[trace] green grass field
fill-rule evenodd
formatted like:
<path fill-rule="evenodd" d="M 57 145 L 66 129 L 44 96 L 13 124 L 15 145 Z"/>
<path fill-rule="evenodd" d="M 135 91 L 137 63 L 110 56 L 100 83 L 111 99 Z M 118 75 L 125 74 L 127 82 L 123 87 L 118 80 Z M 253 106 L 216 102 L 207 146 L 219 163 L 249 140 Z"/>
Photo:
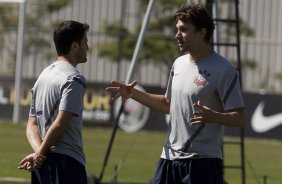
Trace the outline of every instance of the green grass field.
<path fill-rule="evenodd" d="M 160 132 L 142 131 L 135 133 L 127 133 L 119 130 L 116 135 L 113 148 L 111 152 L 108 164 L 104 175 L 103 182 L 109 182 L 115 177 L 115 167 L 118 171 L 117 182 L 125 182 L 148 183 L 152 176 L 161 152 L 162 146 L 166 139 L 166 132 Z M 246 138 L 245 145 L 246 173 L 246 184 L 264 184 L 262 177 L 267 175 L 267 184 L 282 184 L 282 141 L 272 140 L 250 139 Z M 13 124 L 10 122 L 2 122 L 0 125 L 0 133 L 1 137 L 0 142 L 1 147 L 0 156 L 0 184 L 11 183 L 3 180 L 12 178 L 20 180 L 12 183 L 24 183 L 19 181 L 26 180 L 28 184 L 29 176 L 28 172 L 17 169 L 18 162 L 26 155 L 30 153 L 31 149 L 27 142 L 25 135 L 25 124 Z M 84 137 L 85 151 L 87 158 L 87 164 L 86 168 L 88 173 L 99 175 L 112 130 L 108 128 L 85 127 L 83 133 Z M 225 164 L 230 165 L 236 165 L 240 164 L 240 154 L 238 145 L 224 145 Z M 225 180 L 230 184 L 241 184 L 241 176 L 238 169 L 225 169 Z M 232 140 L 237 139 L 228 137 L 226 140 Z"/>

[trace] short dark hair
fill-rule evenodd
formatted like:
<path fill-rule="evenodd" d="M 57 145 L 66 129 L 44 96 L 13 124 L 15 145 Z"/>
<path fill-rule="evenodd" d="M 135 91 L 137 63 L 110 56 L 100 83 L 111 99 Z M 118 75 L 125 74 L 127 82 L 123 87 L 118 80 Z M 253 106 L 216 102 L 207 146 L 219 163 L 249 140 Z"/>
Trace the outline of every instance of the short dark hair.
<path fill-rule="evenodd" d="M 186 23 L 190 23 L 194 25 L 197 31 L 203 28 L 206 28 L 207 32 L 205 37 L 204 40 L 208 43 L 210 43 L 213 33 L 215 26 L 212 19 L 210 15 L 205 8 L 200 5 L 201 4 L 197 4 L 191 3 L 193 4 L 185 4 L 181 7 L 179 9 L 175 14 L 174 16 L 174 20 L 176 23 L 179 19 L 180 20 Z"/>
<path fill-rule="evenodd" d="M 53 38 L 58 56 L 66 55 L 70 51 L 70 47 L 73 42 L 81 43 L 82 40 L 84 36 L 89 29 L 89 25 L 84 23 L 80 23 L 75 21 L 69 20 L 68 20 L 60 23 L 55 29 L 53 34 Z"/>

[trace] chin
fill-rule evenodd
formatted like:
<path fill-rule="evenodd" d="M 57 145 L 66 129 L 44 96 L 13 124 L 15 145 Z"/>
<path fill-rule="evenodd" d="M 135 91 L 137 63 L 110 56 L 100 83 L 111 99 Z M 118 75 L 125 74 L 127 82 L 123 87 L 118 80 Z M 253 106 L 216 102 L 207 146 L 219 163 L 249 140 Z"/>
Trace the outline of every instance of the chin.
<path fill-rule="evenodd" d="M 181 53 L 183 53 L 187 52 L 187 49 L 179 48 L 181 49 L 179 49 Z"/>
<path fill-rule="evenodd" d="M 82 61 L 82 63 L 86 63 L 87 62 L 87 58 L 84 58 Z"/>
<path fill-rule="evenodd" d="M 77 63 L 79 64 L 86 63 L 88 61 L 86 60 L 79 60 L 81 61 Z"/>

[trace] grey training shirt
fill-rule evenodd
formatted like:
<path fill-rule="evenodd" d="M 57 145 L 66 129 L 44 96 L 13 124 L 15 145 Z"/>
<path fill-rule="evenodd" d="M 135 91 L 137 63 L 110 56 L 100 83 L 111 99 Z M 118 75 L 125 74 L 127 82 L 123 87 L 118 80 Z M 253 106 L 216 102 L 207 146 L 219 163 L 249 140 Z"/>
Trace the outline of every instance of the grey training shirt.
<path fill-rule="evenodd" d="M 73 113 L 73 116 L 61 138 L 58 140 L 57 144 L 52 147 L 52 152 L 64 154 L 70 156 L 85 165 L 85 156 L 83 152 L 82 129 L 83 97 L 86 85 L 86 80 L 73 65 L 68 62 L 60 61 L 56 61 L 43 70 L 31 91 L 32 93 L 32 100 L 30 110 L 30 116 L 35 116 L 39 126 L 41 139 L 43 140 L 49 128 L 56 118 L 58 111 L 65 111 Z"/>

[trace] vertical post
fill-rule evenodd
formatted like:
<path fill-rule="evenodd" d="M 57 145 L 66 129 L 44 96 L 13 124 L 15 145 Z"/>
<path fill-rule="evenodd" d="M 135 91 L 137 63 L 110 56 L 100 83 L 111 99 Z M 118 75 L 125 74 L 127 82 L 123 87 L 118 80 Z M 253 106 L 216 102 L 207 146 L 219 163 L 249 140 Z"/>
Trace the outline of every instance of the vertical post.
<path fill-rule="evenodd" d="M 138 38 L 136 46 L 134 52 L 133 57 L 130 64 L 128 72 L 126 78 L 126 82 L 124 83 L 128 83 L 131 81 L 133 72 L 135 70 L 135 66 L 139 55 L 140 50 L 142 46 L 143 41 L 145 32 L 147 28 L 148 23 L 150 19 L 151 11 L 152 11 L 155 0 L 150 0 L 148 5 L 142 25 Z M 119 108 L 119 112 L 116 118 L 116 119 L 112 132 L 111 136 L 103 163 L 99 178 L 99 182 L 101 182 L 103 178 L 104 173 L 108 160 L 112 147 L 112 146 L 116 133 L 118 127 L 119 119 L 122 113 L 124 108 L 123 103 L 121 103 L 121 105 Z"/>
<path fill-rule="evenodd" d="M 120 70 L 121 64 L 120 62 L 122 58 L 123 52 L 123 44 L 125 36 L 124 27 L 123 29 L 124 22 L 125 10 L 127 7 L 127 0 L 121 0 L 121 10 L 120 27 L 118 39 L 118 50 L 117 67 L 117 75 L 116 79 L 120 80 L 120 75 L 121 77 L 120 72 L 121 74 Z"/>
<path fill-rule="evenodd" d="M 219 18 L 218 17 L 218 13 L 217 15 L 218 9 L 218 1 L 216 0 L 212 0 L 212 17 L 215 19 Z M 219 24 L 215 24 L 215 28 L 213 38 L 214 38 L 214 42 L 217 43 L 219 43 L 218 36 L 219 38 Z M 219 52 L 219 45 L 216 45 L 214 48 L 214 49 L 218 54 Z"/>
<path fill-rule="evenodd" d="M 267 184 L 267 175 L 263 175 L 263 184 Z"/>
<path fill-rule="evenodd" d="M 129 68 L 126 78 L 125 82 L 128 83 L 131 81 L 133 76 L 132 73 L 135 69 L 136 64 L 140 51 L 141 45 L 142 47 L 145 32 L 147 28 L 148 23 L 150 18 L 151 12 L 154 5 L 155 0 L 150 0 L 148 5 L 146 13 L 144 19 L 141 29 L 140 33 L 139 34 L 136 46 L 134 52 Z"/>
<path fill-rule="evenodd" d="M 118 171 L 118 165 L 115 165 L 114 168 L 114 172 L 115 174 L 113 180 L 113 184 L 117 184 L 117 177 L 118 173 L 117 175 Z"/>
<path fill-rule="evenodd" d="M 239 72 L 239 79 L 241 87 L 242 89 L 243 87 L 241 75 L 241 52 L 240 48 L 241 50 L 240 44 L 241 46 L 240 39 L 240 22 L 239 5 L 239 0 L 234 0 L 235 4 L 236 14 L 236 20 L 237 18 L 236 25 L 236 30 L 237 52 L 238 64 L 237 68 Z M 246 183 L 245 168 L 245 154 L 244 137 L 244 128 L 241 128 L 240 131 L 240 135 L 241 153 L 241 157 L 242 175 L 242 184 L 244 184 Z"/>
<path fill-rule="evenodd" d="M 13 121 L 14 123 L 18 123 L 19 121 L 20 105 L 21 85 L 22 72 L 23 54 L 23 47 L 25 20 L 25 14 L 26 4 L 26 0 L 21 0 L 23 1 L 19 2 L 19 20 L 18 27 L 17 46 L 16 66 L 15 75 L 15 95 L 14 102 L 13 117 Z"/>

